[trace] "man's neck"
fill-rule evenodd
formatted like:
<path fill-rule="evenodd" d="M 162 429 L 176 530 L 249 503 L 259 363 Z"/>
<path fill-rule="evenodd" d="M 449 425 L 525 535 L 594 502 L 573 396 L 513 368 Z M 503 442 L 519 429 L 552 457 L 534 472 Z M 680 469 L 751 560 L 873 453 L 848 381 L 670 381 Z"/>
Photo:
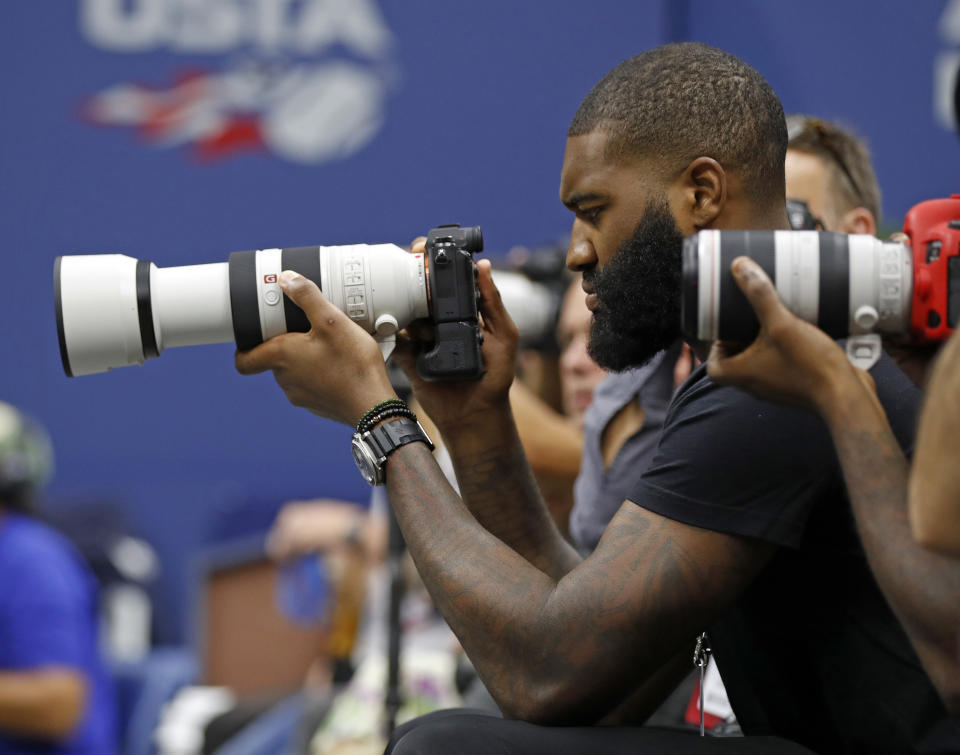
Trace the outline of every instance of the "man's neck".
<path fill-rule="evenodd" d="M 790 226 L 786 211 L 785 201 L 782 205 L 773 206 L 765 209 L 759 209 L 752 205 L 729 206 L 714 222 L 710 227 L 715 230 L 789 230 Z"/>

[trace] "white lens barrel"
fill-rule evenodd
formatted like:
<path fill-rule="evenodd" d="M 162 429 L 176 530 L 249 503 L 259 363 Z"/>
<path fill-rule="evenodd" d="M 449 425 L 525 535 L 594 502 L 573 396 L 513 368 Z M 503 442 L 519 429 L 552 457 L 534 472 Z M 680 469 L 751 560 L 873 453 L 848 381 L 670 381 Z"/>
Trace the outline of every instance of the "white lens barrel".
<path fill-rule="evenodd" d="M 55 268 L 55 294 L 57 301 L 57 317 L 64 367 L 68 374 L 76 376 L 106 371 L 114 367 L 142 364 L 145 358 L 139 318 L 136 278 L 137 260 L 123 254 L 66 256 L 58 258 Z"/>
<path fill-rule="evenodd" d="M 424 254 L 413 255 L 392 244 L 368 245 L 353 245 L 320 247 L 322 291 L 331 302 L 367 331 L 382 336 L 387 336 L 416 319 L 427 317 L 429 312 Z"/>
<path fill-rule="evenodd" d="M 279 274 L 288 268 L 318 283 L 325 297 L 361 327 L 380 339 L 385 339 L 414 320 L 430 315 L 424 254 L 411 254 L 392 244 L 372 245 L 358 244 L 326 247 L 320 246 L 232 253 L 228 262 L 234 339 L 241 350 L 251 349 L 268 339 L 285 332 L 306 332 L 311 326 L 306 316 L 284 296 L 279 286 Z"/>
<path fill-rule="evenodd" d="M 261 250 L 256 253 L 256 277 L 259 307 L 260 326 L 264 341 L 288 331 L 284 309 L 284 295 L 279 283 L 279 275 L 282 271 L 282 250 L 278 248 Z"/>
<path fill-rule="evenodd" d="M 909 332 L 913 287 L 912 251 L 903 244 L 881 241 L 869 235 L 849 235 L 848 240 L 850 255 L 850 319 L 849 332 L 853 334 L 875 331 L 894 334 Z"/>
<path fill-rule="evenodd" d="M 698 340 L 715 341 L 719 336 L 719 313 L 721 269 L 720 260 L 721 238 L 718 230 L 701 231 L 698 238 L 697 253 L 699 264 L 699 278 L 698 291 L 699 295 L 698 316 Z"/>
<path fill-rule="evenodd" d="M 227 263 L 208 264 L 163 268 L 152 266 L 150 290 L 158 352 L 171 347 L 233 342 L 228 269 Z"/>
<path fill-rule="evenodd" d="M 171 347 L 235 341 L 247 349 L 291 329 L 306 330 L 310 326 L 304 315 L 284 296 L 278 281 L 285 264 L 315 279 L 329 300 L 365 330 L 384 340 L 415 319 L 429 317 L 428 283 L 424 254 L 411 255 L 396 245 L 361 245 L 262 250 L 231 255 L 231 262 L 164 268 L 123 255 L 84 255 L 59 257 L 55 264 L 55 291 L 58 332 L 65 373 L 76 377 L 143 362 Z"/>
<path fill-rule="evenodd" d="M 775 283 L 778 296 L 788 309 L 802 319 L 813 323 L 817 322 L 819 310 L 820 264 L 819 234 L 815 231 L 776 231 L 775 236 Z"/>

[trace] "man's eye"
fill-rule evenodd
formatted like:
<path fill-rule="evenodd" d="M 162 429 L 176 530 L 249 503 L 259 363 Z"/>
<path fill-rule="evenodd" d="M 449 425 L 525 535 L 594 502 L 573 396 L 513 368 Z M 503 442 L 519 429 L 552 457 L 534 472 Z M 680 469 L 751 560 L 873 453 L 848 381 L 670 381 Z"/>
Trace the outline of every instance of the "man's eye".
<path fill-rule="evenodd" d="M 602 207 L 591 207 L 593 208 L 584 209 L 579 211 L 580 216 L 589 223 L 595 224 L 599 218 L 602 211 Z"/>

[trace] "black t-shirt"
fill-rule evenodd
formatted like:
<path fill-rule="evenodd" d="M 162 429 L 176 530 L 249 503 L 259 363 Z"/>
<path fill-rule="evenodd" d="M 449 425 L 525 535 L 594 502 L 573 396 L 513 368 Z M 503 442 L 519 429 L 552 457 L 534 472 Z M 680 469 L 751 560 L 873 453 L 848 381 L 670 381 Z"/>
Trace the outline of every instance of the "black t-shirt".
<path fill-rule="evenodd" d="M 677 393 L 667 415 L 659 448 L 652 464 L 636 486 L 630 500 L 658 514 L 702 528 L 756 538 L 781 546 L 763 571 L 732 607 L 707 630 L 737 719 L 746 734 L 777 734 L 821 752 L 919 752 L 931 729 L 947 727 L 960 753 L 960 738 L 871 573 L 856 531 L 832 440 L 823 421 L 813 413 L 758 400 L 737 389 L 715 385 L 700 366 Z M 885 354 L 871 372 L 892 428 L 902 448 L 910 454 L 921 394 Z"/>

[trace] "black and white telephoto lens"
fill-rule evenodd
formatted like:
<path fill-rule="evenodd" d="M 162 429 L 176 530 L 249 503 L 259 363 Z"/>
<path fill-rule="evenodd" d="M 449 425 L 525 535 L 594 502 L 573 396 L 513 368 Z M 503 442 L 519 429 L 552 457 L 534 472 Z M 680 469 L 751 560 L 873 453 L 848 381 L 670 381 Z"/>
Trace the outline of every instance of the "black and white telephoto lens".
<path fill-rule="evenodd" d="M 235 341 L 240 349 L 247 350 L 272 337 L 287 332 L 306 332 L 310 326 L 305 314 L 283 295 L 278 282 L 282 270 L 293 270 L 316 282 L 328 299 L 373 336 L 385 340 L 415 319 L 429 316 L 428 286 L 423 254 L 411 254 L 392 244 L 274 249 L 233 253 L 228 262 L 165 268 L 123 255 L 82 255 L 57 257 L 54 269 L 55 308 L 63 368 L 68 376 L 93 374 L 121 366 L 139 364 L 171 347 Z"/>
<path fill-rule="evenodd" d="M 909 331 L 913 282 L 912 252 L 903 244 L 881 241 L 871 236 L 809 231 L 729 231 L 707 230 L 685 239 L 683 250 L 682 330 L 687 340 L 751 342 L 760 329 L 757 317 L 731 274 L 731 262 L 740 255 L 748 256 L 761 266 L 773 282 L 783 303 L 797 316 L 816 325 L 834 338 L 871 332 L 904 333 Z"/>

